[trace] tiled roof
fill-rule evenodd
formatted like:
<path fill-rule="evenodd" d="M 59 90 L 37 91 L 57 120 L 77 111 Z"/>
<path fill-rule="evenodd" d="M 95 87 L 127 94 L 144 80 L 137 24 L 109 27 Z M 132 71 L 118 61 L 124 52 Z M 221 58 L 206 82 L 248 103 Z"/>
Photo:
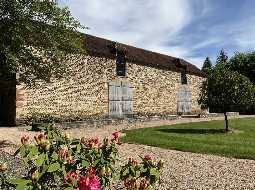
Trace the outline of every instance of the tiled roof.
<path fill-rule="evenodd" d="M 187 72 L 187 73 L 199 76 L 205 77 L 205 74 L 199 69 L 194 65 L 182 59 L 158 53 L 131 46 L 124 44 L 118 43 L 119 47 L 125 51 L 127 61 L 132 62 L 130 63 L 138 64 L 146 66 L 153 67 L 170 70 L 175 71 L 181 71 L 182 67 L 182 66 L 186 66 Z M 115 59 L 115 54 L 114 50 L 116 43 L 116 42 L 109 40 L 97 37 L 91 35 L 85 34 L 85 47 L 88 54 L 101 57 L 106 57 L 111 59 Z"/>

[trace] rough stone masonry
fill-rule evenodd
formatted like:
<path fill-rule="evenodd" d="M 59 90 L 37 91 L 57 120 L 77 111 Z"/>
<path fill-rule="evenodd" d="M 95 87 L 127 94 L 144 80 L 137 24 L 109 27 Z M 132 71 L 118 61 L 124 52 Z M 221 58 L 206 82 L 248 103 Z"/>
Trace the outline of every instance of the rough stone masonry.
<path fill-rule="evenodd" d="M 74 118 L 103 117 L 120 113 L 119 116 L 138 114 L 143 115 L 163 115 L 176 114 L 179 112 L 186 114 L 196 114 L 202 112 L 198 103 L 198 99 L 200 91 L 200 87 L 205 77 L 203 73 L 193 65 L 184 60 L 152 52 L 126 45 L 117 43 L 97 37 L 86 35 L 84 45 L 87 51 L 87 55 L 73 56 L 66 60 L 68 67 L 68 73 L 67 77 L 48 83 L 41 83 L 34 89 L 30 89 L 21 84 L 16 86 L 17 91 L 16 111 L 17 119 L 25 118 L 29 116 L 33 113 L 40 113 L 49 114 L 55 117 L 62 118 Z M 123 73 L 118 77 L 118 63 L 125 63 Z M 118 62 L 118 52 L 121 48 L 124 58 Z M 115 84 L 114 88 L 110 88 L 110 84 Z M 186 77 L 186 82 L 183 81 L 182 77 Z"/>

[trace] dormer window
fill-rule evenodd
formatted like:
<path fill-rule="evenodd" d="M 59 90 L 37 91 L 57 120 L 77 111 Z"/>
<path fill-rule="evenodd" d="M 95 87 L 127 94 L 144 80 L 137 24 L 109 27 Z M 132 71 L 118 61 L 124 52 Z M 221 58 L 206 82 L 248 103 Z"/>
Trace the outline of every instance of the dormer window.
<path fill-rule="evenodd" d="M 126 74 L 126 60 L 125 53 L 121 51 L 117 51 L 116 64 L 116 70 L 117 76 L 125 76 Z"/>

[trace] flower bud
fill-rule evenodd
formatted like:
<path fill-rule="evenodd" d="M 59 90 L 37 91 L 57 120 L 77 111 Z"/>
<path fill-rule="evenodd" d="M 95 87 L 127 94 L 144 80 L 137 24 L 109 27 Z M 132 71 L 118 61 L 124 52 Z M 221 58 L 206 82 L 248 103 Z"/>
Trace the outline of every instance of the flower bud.
<path fill-rule="evenodd" d="M 38 134 L 40 135 L 34 136 L 35 140 L 38 145 L 41 145 L 46 137 L 44 134 Z"/>
<path fill-rule="evenodd" d="M 48 151 L 50 148 L 50 144 L 49 140 L 42 140 L 40 144 L 40 145 L 44 150 Z"/>
<path fill-rule="evenodd" d="M 99 175 L 100 177 L 104 177 L 106 174 L 106 169 L 107 168 L 103 167 L 100 169 Z"/>
<path fill-rule="evenodd" d="M 144 158 L 144 160 L 148 161 L 153 159 L 151 157 L 150 155 L 145 155 Z"/>
<path fill-rule="evenodd" d="M 66 138 L 64 139 L 70 140 L 70 134 L 69 133 L 65 133 L 64 137 Z"/>
<path fill-rule="evenodd" d="M 88 143 L 87 142 L 87 139 L 84 137 L 81 138 L 81 143 L 84 144 Z"/>
<path fill-rule="evenodd" d="M 32 175 L 32 179 L 33 181 L 37 181 L 39 177 L 39 173 L 38 170 L 35 170 L 33 174 Z"/>
<path fill-rule="evenodd" d="M 106 176 L 110 176 L 111 174 L 111 169 L 108 167 L 106 167 Z"/>
<path fill-rule="evenodd" d="M 73 157 L 74 156 L 68 156 L 66 160 L 66 161 L 68 164 L 72 164 L 74 160 Z"/>
<path fill-rule="evenodd" d="M 113 139 L 117 140 L 118 139 L 120 138 L 120 132 L 116 131 L 117 132 L 112 133 Z"/>
<path fill-rule="evenodd" d="M 0 166 L 0 171 L 1 173 L 6 171 L 8 168 L 7 164 L 5 163 L 1 163 Z"/>
<path fill-rule="evenodd" d="M 165 160 L 164 162 L 164 160 L 160 160 L 158 163 L 158 168 L 161 169 L 164 167 Z"/>
<path fill-rule="evenodd" d="M 110 142 L 109 144 L 109 139 L 107 138 L 106 137 L 103 141 L 103 145 L 105 146 L 109 146 Z"/>
<path fill-rule="evenodd" d="M 137 166 L 138 164 L 138 163 L 134 158 L 130 157 L 128 163 L 133 166 Z"/>
<path fill-rule="evenodd" d="M 21 142 L 23 145 L 27 145 L 28 144 L 30 140 L 30 136 L 26 134 L 21 137 Z"/>
<path fill-rule="evenodd" d="M 67 158 L 69 153 L 68 152 L 68 148 L 67 147 L 63 147 L 63 148 L 59 150 L 59 159 L 65 162 Z"/>
<path fill-rule="evenodd" d="M 48 144 L 45 146 L 45 150 L 48 151 L 50 150 L 50 144 Z"/>
<path fill-rule="evenodd" d="M 144 190 L 149 189 L 150 185 L 150 182 L 148 180 L 144 179 L 142 181 L 141 179 L 139 190 Z"/>

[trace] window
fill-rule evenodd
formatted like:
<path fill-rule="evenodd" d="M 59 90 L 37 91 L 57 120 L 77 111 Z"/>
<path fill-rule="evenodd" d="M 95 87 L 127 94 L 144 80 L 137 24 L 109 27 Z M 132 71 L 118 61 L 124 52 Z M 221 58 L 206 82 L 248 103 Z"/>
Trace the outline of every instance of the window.
<path fill-rule="evenodd" d="M 117 76 L 125 76 L 126 74 L 126 62 L 125 53 L 123 52 L 118 51 L 117 53 L 116 64 L 116 68 Z"/>
<path fill-rule="evenodd" d="M 186 67 L 182 69 L 181 74 L 181 83 L 183 84 L 187 84 L 187 76 Z"/>

